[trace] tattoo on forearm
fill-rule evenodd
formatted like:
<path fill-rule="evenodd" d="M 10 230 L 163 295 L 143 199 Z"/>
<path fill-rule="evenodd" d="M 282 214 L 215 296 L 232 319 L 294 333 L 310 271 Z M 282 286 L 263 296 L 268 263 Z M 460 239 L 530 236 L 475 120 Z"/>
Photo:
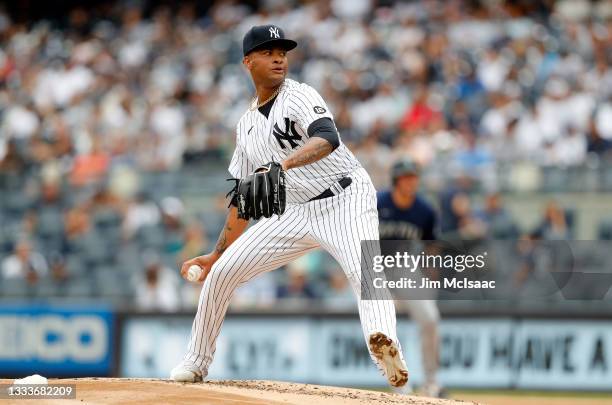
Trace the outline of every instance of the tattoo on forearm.
<path fill-rule="evenodd" d="M 215 247 L 215 252 L 219 254 L 221 254 L 226 250 L 228 246 L 227 239 L 227 233 L 231 231 L 231 228 L 228 221 L 226 224 L 220 236 Z"/>
<path fill-rule="evenodd" d="M 291 168 L 303 166 L 317 161 L 329 155 L 333 150 L 331 143 L 324 139 L 316 137 L 308 140 L 308 142 L 288 156 L 285 162 L 286 167 Z"/>

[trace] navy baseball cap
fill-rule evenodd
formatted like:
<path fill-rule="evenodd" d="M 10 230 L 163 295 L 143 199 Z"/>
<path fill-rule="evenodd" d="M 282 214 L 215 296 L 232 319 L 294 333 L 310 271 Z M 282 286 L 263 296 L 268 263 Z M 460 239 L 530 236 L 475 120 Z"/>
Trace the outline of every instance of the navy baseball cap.
<path fill-rule="evenodd" d="M 408 158 L 402 158 L 394 163 L 391 170 L 392 180 L 395 181 L 400 177 L 406 175 L 414 175 L 418 176 L 420 172 L 418 165 L 412 160 Z"/>
<path fill-rule="evenodd" d="M 265 45 L 277 45 L 288 51 L 293 49 L 297 46 L 297 42 L 286 38 L 284 32 L 280 27 L 273 25 L 264 25 L 260 26 L 253 26 L 245 35 L 243 39 L 243 54 L 245 56 L 256 49 L 264 46 Z"/>

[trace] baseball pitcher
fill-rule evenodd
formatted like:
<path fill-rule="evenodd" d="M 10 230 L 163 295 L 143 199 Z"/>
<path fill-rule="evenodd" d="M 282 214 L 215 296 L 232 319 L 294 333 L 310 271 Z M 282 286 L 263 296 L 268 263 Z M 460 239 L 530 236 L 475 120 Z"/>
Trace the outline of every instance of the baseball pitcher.
<path fill-rule="evenodd" d="M 368 175 L 341 140 L 328 107 L 316 90 L 307 85 L 286 78 L 288 69 L 287 52 L 298 46 L 294 40 L 286 39 L 282 29 L 273 25 L 252 27 L 243 38 L 243 64 L 250 73 L 257 95 L 238 123 L 236 134 L 236 147 L 228 170 L 235 179 L 228 217 L 213 252 L 187 261 L 182 265 L 181 274 L 187 279 L 191 267 L 196 264 L 203 270 L 198 278 L 203 285 L 187 351 L 182 362 L 170 372 L 174 381 L 191 382 L 201 381 L 206 375 L 215 353 L 215 344 L 231 298 L 237 288 L 263 272 L 271 271 L 319 247 L 326 249 L 341 265 L 358 299 L 361 288 L 360 280 L 361 240 L 379 240 L 376 192 Z M 404 386 L 409 378 L 396 334 L 395 308 L 392 300 L 359 300 L 359 312 L 366 343 L 373 359 L 393 387 Z M 260 219 L 255 225 L 246 230 L 250 219 Z"/>

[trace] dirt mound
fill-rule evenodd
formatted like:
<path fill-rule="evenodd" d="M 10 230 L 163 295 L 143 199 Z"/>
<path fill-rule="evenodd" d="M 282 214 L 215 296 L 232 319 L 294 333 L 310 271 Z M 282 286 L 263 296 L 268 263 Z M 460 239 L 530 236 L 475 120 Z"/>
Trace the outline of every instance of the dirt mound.
<path fill-rule="evenodd" d="M 221 405 L 261 405 L 265 404 L 276 405 L 352 405 L 397 404 L 428 405 L 475 404 L 471 402 L 434 399 L 415 396 L 404 396 L 372 391 L 292 383 L 264 381 L 237 381 L 227 380 L 209 381 L 198 384 L 184 384 L 158 379 L 131 379 L 85 378 L 83 379 L 51 379 L 48 384 L 76 384 L 76 400 L 55 400 L 49 403 L 58 404 L 119 404 L 138 405 L 142 404 Z M 13 401 L 19 405 L 40 404 L 40 400 L 27 400 L 22 399 Z M 0 380 L 0 384 L 11 384 L 12 380 Z"/>

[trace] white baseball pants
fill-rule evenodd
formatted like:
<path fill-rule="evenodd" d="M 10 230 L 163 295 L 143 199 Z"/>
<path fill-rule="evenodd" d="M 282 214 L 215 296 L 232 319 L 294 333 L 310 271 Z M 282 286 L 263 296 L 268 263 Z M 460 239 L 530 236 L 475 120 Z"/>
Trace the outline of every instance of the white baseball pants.
<path fill-rule="evenodd" d="M 193 323 L 185 360 L 193 363 L 206 373 L 215 355 L 215 344 L 230 301 L 235 290 L 241 285 L 260 274 L 280 267 L 314 249 L 321 247 L 328 251 L 341 265 L 357 297 L 360 318 L 366 343 L 371 333 L 382 332 L 399 344 L 396 332 L 396 318 L 394 302 L 390 300 L 361 300 L 361 267 L 361 240 L 379 240 L 376 192 L 366 171 L 361 168 L 351 173 L 352 184 L 341 193 L 332 197 L 299 204 L 288 204 L 286 211 L 282 216 L 263 219 L 248 229 L 230 246 L 213 266 L 202 287 L 197 313 Z"/>

